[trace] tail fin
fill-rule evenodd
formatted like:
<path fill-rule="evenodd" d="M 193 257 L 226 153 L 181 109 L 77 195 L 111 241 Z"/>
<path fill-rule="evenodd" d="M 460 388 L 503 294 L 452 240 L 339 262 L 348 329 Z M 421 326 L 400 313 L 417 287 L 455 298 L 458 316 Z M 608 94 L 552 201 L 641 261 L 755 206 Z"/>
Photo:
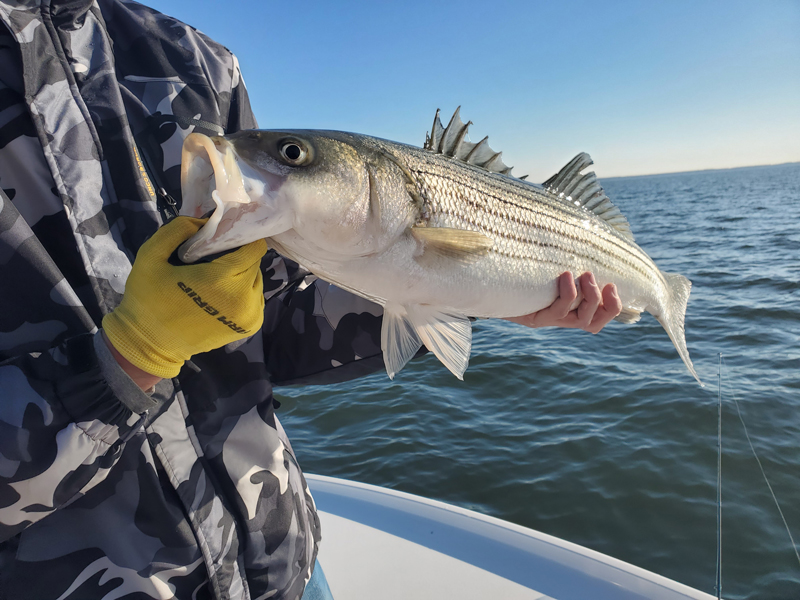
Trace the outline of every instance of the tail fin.
<path fill-rule="evenodd" d="M 685 339 L 684 324 L 685 314 L 692 284 L 687 278 L 679 274 L 663 273 L 670 293 L 670 300 L 664 314 L 657 318 L 668 334 L 688 369 L 701 386 L 705 386 L 697 375 L 690 358 Z"/>

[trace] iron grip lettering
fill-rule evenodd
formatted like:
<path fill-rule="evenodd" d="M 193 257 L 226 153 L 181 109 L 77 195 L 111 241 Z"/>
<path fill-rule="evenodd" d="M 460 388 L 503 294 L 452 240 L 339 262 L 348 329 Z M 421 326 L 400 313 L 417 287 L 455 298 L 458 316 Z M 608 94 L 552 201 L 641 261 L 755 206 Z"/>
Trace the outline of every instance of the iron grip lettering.
<path fill-rule="evenodd" d="M 208 314 L 213 317 L 220 315 L 220 311 L 206 302 L 189 286 L 182 282 L 178 282 L 177 285 L 187 296 L 193 300 L 195 304 Z M 221 314 L 216 320 L 228 327 L 236 333 L 245 334 L 250 332 L 239 326 L 232 320 Z"/>

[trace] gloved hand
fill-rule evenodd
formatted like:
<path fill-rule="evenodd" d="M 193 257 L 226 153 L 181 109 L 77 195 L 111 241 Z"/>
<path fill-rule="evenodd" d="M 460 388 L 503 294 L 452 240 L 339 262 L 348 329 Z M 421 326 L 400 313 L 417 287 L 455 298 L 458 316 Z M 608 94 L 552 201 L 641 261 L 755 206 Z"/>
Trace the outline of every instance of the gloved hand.
<path fill-rule="evenodd" d="M 121 304 L 103 319 L 103 328 L 109 340 L 122 356 L 143 371 L 164 378 L 175 378 L 186 360 L 196 354 L 218 348 L 256 332 L 262 325 L 264 308 L 263 285 L 260 261 L 268 249 L 265 240 L 255 241 L 210 262 L 177 266 L 168 261 L 180 244 L 196 233 L 208 219 L 179 217 L 158 230 L 139 250 L 127 281 Z"/>

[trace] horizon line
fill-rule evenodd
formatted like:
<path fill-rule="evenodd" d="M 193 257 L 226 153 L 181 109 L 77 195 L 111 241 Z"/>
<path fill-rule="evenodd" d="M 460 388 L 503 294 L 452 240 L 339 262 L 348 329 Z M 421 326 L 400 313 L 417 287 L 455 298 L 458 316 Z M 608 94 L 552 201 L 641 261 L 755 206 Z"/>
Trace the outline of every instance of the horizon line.
<path fill-rule="evenodd" d="M 766 167 L 774 167 L 788 165 L 800 165 L 800 161 L 786 161 L 788 162 L 747 165 L 732 167 L 724 167 L 701 169 L 691 170 L 671 171 L 633 175 L 597 176 L 600 179 L 605 179 L 603 180 L 641 177 L 647 177 L 663 175 L 669 175 L 695 173 L 721 171 Z"/>

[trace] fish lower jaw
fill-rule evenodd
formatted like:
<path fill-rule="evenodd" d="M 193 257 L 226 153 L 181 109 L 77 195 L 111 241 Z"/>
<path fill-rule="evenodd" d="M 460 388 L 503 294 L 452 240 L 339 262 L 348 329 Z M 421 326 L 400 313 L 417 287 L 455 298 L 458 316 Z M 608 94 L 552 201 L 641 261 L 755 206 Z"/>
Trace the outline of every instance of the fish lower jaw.
<path fill-rule="evenodd" d="M 196 217 L 209 217 L 207 222 L 196 235 L 182 245 L 178 254 L 184 262 L 191 263 L 207 255 L 230 249 L 266 236 L 254 227 L 255 221 L 264 221 L 275 211 L 270 210 L 272 182 L 250 172 L 244 173 L 230 143 L 222 137 L 211 138 L 200 133 L 191 133 L 184 142 L 182 155 L 181 180 L 183 203 L 181 214 Z M 230 232 L 231 224 L 243 217 L 249 216 L 250 227 L 243 228 L 237 224 L 236 233 Z"/>

